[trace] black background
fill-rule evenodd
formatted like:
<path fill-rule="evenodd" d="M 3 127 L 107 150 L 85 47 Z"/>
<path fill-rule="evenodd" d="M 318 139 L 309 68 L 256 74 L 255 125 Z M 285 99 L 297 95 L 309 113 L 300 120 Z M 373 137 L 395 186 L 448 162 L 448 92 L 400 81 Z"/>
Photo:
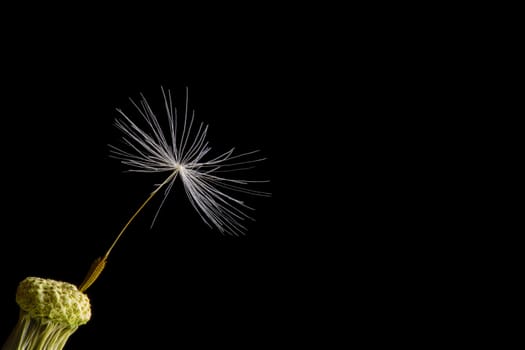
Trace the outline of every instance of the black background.
<path fill-rule="evenodd" d="M 44 9 L 30 8 L 1 11 L 1 71 L 2 229 L 0 233 L 0 337 L 5 339 L 19 316 L 14 297 L 17 284 L 29 275 L 80 283 L 94 258 L 103 254 L 126 220 L 162 178 L 147 175 L 125 174 L 117 160 L 109 159 L 107 143 L 117 143 L 119 135 L 112 125 L 118 109 L 131 110 L 128 98 L 144 93 L 154 107 L 160 103 L 160 87 L 172 89 L 176 106 L 182 106 L 186 86 L 198 119 L 210 124 L 209 139 L 217 153 L 235 146 L 240 152 L 259 148 L 268 159 L 253 176 L 270 179 L 271 198 L 254 198 L 255 218 L 244 237 L 228 237 L 208 228 L 189 205 L 178 183 L 153 228 L 148 228 L 158 201 L 141 213 L 112 254 L 105 272 L 88 291 L 93 307 L 93 318 L 67 342 L 70 349 L 170 348 L 205 345 L 245 348 L 303 345 L 334 348 L 333 344 L 414 339 L 420 329 L 443 329 L 434 325 L 435 276 L 426 259 L 440 265 L 450 242 L 442 237 L 443 228 L 454 235 L 445 217 L 454 194 L 433 194 L 442 182 L 443 145 L 452 149 L 447 138 L 471 104 L 458 112 L 455 105 L 471 87 L 463 83 L 465 66 L 479 79 L 477 53 L 461 62 L 462 51 L 448 45 L 453 41 L 462 49 L 474 34 L 468 24 L 468 35 L 459 38 L 453 25 L 443 39 L 443 18 L 449 17 L 434 9 L 414 14 L 414 10 L 375 4 L 367 11 L 313 5 L 263 6 L 216 5 L 190 10 L 139 5 L 135 8 L 53 7 L 46 3 Z M 456 168 L 444 163 L 445 173 L 455 174 Z"/>
<path fill-rule="evenodd" d="M 178 182 L 151 230 L 149 226 L 159 202 L 153 202 L 139 215 L 114 250 L 100 279 L 87 291 L 92 304 L 93 318 L 69 339 L 67 349 L 117 349 L 148 342 L 150 348 L 191 343 L 193 347 L 212 341 L 214 346 L 237 345 L 245 348 L 294 341 L 294 334 L 310 338 L 298 324 L 310 327 L 316 304 L 313 290 L 324 283 L 314 279 L 325 253 L 322 245 L 308 245 L 311 233 L 320 237 L 328 228 L 314 228 L 315 217 L 298 209 L 319 206 L 314 200 L 316 170 L 322 167 L 316 154 L 322 133 L 318 125 L 312 125 L 312 116 L 331 105 L 322 98 L 336 90 L 318 82 L 326 67 L 317 60 L 316 32 L 301 30 L 290 21 L 290 13 L 273 12 L 258 15 L 218 17 L 212 23 L 195 13 L 164 13 L 165 8 L 151 13 L 129 14 L 117 11 L 106 14 L 75 12 L 69 16 L 41 17 L 36 13 L 5 32 L 2 88 L 3 228 L 0 238 L 2 275 L 0 302 L 0 338 L 5 339 L 19 316 L 14 294 L 18 283 L 28 275 L 80 283 L 93 260 L 104 253 L 117 233 L 162 177 L 123 173 L 124 167 L 116 160 L 108 157 L 108 144 L 118 144 L 120 135 L 113 125 L 117 107 L 133 114 L 128 97 L 138 100 L 142 92 L 153 106 L 161 106 L 161 86 L 172 91 L 175 105 L 182 109 L 187 86 L 191 108 L 196 110 L 196 119 L 209 124 L 209 140 L 217 153 L 235 146 L 240 152 L 258 149 L 267 159 L 252 174 L 255 179 L 270 179 L 271 183 L 258 188 L 272 192 L 272 198 L 253 198 L 249 203 L 257 209 L 244 237 L 225 236 L 205 225 L 188 202 Z M 316 128 L 317 134 L 308 135 L 303 130 Z"/>

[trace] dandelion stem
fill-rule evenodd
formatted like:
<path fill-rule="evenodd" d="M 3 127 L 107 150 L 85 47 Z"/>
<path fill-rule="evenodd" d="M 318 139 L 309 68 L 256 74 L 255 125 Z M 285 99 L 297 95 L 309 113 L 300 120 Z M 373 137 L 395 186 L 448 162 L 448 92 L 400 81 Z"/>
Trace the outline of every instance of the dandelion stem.
<path fill-rule="evenodd" d="M 171 180 L 177 173 L 176 170 L 169 175 L 166 180 L 157 187 L 141 205 L 124 226 L 113 242 L 109 249 L 108 249 L 103 258 L 106 261 L 110 253 L 123 234 L 131 223 L 153 197 L 159 192 L 161 188 Z"/>
<path fill-rule="evenodd" d="M 173 179 L 177 174 L 179 170 L 176 168 L 148 197 L 135 212 L 126 223 L 121 230 L 110 246 L 103 257 L 97 258 L 93 263 L 84 280 L 79 287 L 79 291 L 83 292 L 89 288 L 95 281 L 99 276 L 103 270 L 106 264 L 108 258 L 110 254 L 114 247 L 128 227 L 135 218 L 150 201 L 160 190 L 165 185 Z"/>

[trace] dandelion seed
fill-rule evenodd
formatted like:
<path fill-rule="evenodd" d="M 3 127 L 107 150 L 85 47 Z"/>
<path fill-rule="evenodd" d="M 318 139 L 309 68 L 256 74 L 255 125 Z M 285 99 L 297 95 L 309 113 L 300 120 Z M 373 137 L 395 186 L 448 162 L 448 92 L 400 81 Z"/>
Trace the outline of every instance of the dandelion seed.
<path fill-rule="evenodd" d="M 167 173 L 165 180 L 158 185 L 127 222 L 103 257 L 96 259 L 79 289 L 83 293 L 98 277 L 104 268 L 110 253 L 130 224 L 155 195 L 164 189 L 162 200 L 152 220 L 153 225 L 177 178 L 181 179 L 186 194 L 191 204 L 205 223 L 210 227 L 216 227 L 222 234 L 243 235 L 247 229 L 244 221 L 253 219 L 249 212 L 255 210 L 234 195 L 239 193 L 260 196 L 270 196 L 268 192 L 253 190 L 248 188 L 250 184 L 268 182 L 267 180 L 250 180 L 227 177 L 223 174 L 249 169 L 266 158 L 251 157 L 258 153 L 258 150 L 242 153 L 236 153 L 234 148 L 213 157 L 209 156 L 211 149 L 207 140 L 208 126 L 200 123 L 196 126 L 194 110 L 190 115 L 188 107 L 188 89 L 186 89 L 186 100 L 182 121 L 178 121 L 178 109 L 174 108 L 170 91 L 165 92 L 162 88 L 164 103 L 165 123 L 169 132 L 165 133 L 158 118 L 142 94 L 139 103 L 130 99 L 145 127 L 141 127 L 120 109 L 117 110 L 122 118 L 115 120 L 115 125 L 123 134 L 121 146 L 110 145 L 111 156 L 121 161 L 130 171 L 148 173 Z"/>

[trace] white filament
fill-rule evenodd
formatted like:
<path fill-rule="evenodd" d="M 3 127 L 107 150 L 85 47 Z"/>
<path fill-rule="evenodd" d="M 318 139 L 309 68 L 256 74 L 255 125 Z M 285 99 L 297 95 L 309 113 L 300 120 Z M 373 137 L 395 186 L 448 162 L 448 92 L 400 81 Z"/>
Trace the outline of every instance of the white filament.
<path fill-rule="evenodd" d="M 211 150 L 207 140 L 208 126 L 201 123 L 196 126 L 194 110 L 188 114 L 188 92 L 186 88 L 186 103 L 181 127 L 178 121 L 177 109 L 173 105 L 170 91 L 166 92 L 162 89 L 164 104 L 168 127 L 168 134 L 164 133 L 159 121 L 142 94 L 139 104 L 131 100 L 145 124 L 145 128 L 140 127 L 119 108 L 121 119 L 116 119 L 115 126 L 124 133 L 122 147 L 111 146 L 111 155 L 129 167 L 130 171 L 151 173 L 168 172 L 171 179 L 166 184 L 164 196 L 152 222 L 154 222 L 176 179 L 179 175 L 191 204 L 205 223 L 210 227 L 214 226 L 222 233 L 237 235 L 245 233 L 246 227 L 242 222 L 247 219 L 254 219 L 246 213 L 253 209 L 233 196 L 234 192 L 263 196 L 269 196 L 268 192 L 256 191 L 245 187 L 251 183 L 268 181 L 254 181 L 230 178 L 218 175 L 253 168 L 253 164 L 264 160 L 265 158 L 249 159 L 259 150 L 236 154 L 233 149 L 215 156 L 206 158 Z"/>

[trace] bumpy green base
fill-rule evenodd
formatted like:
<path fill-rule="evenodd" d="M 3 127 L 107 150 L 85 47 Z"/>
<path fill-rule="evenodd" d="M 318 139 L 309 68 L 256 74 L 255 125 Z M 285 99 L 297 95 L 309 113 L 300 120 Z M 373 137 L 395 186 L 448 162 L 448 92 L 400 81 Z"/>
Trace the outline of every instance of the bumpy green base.
<path fill-rule="evenodd" d="M 34 277 L 28 277 L 19 284 L 16 296 L 16 300 L 21 309 L 19 319 L 9 338 L 1 350 L 62 350 L 70 336 L 77 330 L 79 326 L 88 322 L 91 316 L 91 311 L 88 297 L 78 290 L 76 286 L 68 283 Z"/>

